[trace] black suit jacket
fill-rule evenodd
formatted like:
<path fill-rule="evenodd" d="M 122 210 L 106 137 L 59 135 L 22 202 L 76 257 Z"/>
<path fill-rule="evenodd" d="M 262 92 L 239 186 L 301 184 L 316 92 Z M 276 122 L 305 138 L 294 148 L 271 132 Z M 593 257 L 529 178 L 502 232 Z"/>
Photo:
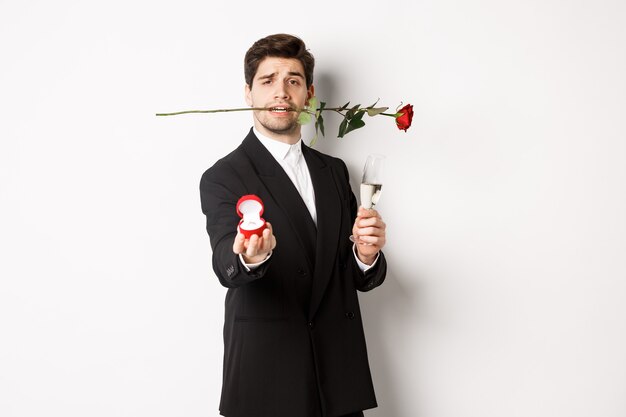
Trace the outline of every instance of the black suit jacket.
<path fill-rule="evenodd" d="M 228 288 L 225 305 L 223 382 L 220 413 L 229 417 L 300 417 L 337 416 L 377 406 L 369 368 L 364 334 L 356 290 L 368 291 L 381 284 L 385 278 L 386 262 L 382 252 L 375 267 L 363 274 L 358 268 L 348 239 L 356 213 L 356 200 L 350 188 L 347 169 L 344 162 L 304 146 L 302 150 L 309 169 L 316 200 L 317 228 L 298 192 L 284 171 L 251 130 L 240 146 L 204 173 L 200 185 L 202 209 L 207 219 L 207 228 L 213 252 L 213 268 L 222 285 Z M 263 217 L 273 225 L 277 245 L 270 259 L 257 269 L 248 273 L 231 249 L 239 219 L 235 206 L 238 199 L 244 194 L 256 194 L 263 200 L 265 208 Z"/>

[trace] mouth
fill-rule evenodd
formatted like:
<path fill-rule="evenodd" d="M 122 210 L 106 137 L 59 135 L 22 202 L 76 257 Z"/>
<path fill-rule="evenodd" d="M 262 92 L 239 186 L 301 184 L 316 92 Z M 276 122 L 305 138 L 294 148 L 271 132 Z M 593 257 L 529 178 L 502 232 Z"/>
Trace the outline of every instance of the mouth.
<path fill-rule="evenodd" d="M 293 111 L 294 111 L 291 107 L 281 106 L 276 106 L 274 107 L 269 107 L 269 111 L 272 113 L 287 113 Z"/>

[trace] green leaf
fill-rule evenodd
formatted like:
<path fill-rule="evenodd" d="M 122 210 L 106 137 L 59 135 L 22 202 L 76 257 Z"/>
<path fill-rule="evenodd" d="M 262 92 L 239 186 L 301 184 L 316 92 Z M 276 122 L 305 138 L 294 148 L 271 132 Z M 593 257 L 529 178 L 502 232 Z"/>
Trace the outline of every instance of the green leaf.
<path fill-rule="evenodd" d="M 325 102 L 321 102 L 320 105 L 319 110 L 318 108 L 315 115 L 316 119 L 322 116 L 322 112 L 327 104 Z"/>
<path fill-rule="evenodd" d="M 312 148 L 313 147 L 314 147 L 317 141 L 318 137 L 317 132 L 310 142 L 309 146 Z"/>
<path fill-rule="evenodd" d="M 346 113 L 345 117 L 348 119 L 351 119 L 359 108 L 360 106 L 360 104 L 358 104 L 354 106 Z"/>
<path fill-rule="evenodd" d="M 307 124 L 311 122 L 311 114 L 305 111 L 301 111 L 298 117 L 298 123 L 302 125 Z"/>
<path fill-rule="evenodd" d="M 367 111 L 368 115 L 371 117 L 375 116 L 388 110 L 388 107 L 382 107 L 378 108 L 368 108 Z"/>
<path fill-rule="evenodd" d="M 311 111 L 314 112 L 317 110 L 318 105 L 318 101 L 317 97 L 313 96 L 309 99 L 308 104 L 308 106 Z"/>
<path fill-rule="evenodd" d="M 348 106 L 351 103 L 349 102 L 348 102 L 342 106 L 339 110 L 340 111 L 345 110 Z"/>
<path fill-rule="evenodd" d="M 366 111 L 365 109 L 361 109 L 353 116 L 352 120 L 361 120 L 363 117 Z"/>
<path fill-rule="evenodd" d="M 322 136 L 325 136 L 324 127 L 324 123 L 322 115 L 320 113 L 319 119 L 318 117 L 318 122 L 319 126 Z"/>
<path fill-rule="evenodd" d="M 354 118 L 349 121 L 349 122 L 347 127 L 344 133 L 344 135 L 354 130 L 361 128 L 365 126 L 365 122 L 359 118 L 360 119 Z"/>
<path fill-rule="evenodd" d="M 338 138 L 342 138 L 344 135 L 347 127 L 348 121 L 348 119 L 344 118 L 339 127 Z"/>

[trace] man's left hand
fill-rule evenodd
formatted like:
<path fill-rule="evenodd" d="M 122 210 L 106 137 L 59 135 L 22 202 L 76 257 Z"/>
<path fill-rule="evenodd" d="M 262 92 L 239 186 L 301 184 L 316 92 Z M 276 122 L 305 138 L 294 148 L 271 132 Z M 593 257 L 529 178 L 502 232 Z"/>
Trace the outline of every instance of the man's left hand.
<path fill-rule="evenodd" d="M 355 239 L 357 254 L 360 260 L 364 263 L 370 265 L 375 260 L 378 253 L 386 243 L 386 225 L 377 211 L 373 209 L 366 209 L 360 206 L 352 229 L 352 233 Z"/>

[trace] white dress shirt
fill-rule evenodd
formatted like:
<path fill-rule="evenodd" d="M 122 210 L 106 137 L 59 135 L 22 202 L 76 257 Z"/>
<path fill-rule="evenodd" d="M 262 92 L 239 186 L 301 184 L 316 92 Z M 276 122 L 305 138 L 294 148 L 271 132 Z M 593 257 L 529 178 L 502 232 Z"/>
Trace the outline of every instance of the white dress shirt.
<path fill-rule="evenodd" d="M 292 145 L 275 140 L 261 134 L 257 129 L 253 127 L 253 132 L 259 140 L 266 148 L 283 169 L 292 182 L 299 193 L 308 209 L 315 224 L 317 225 L 317 216 L 315 204 L 315 197 L 309 170 L 302 152 L 302 139 Z M 364 272 L 373 267 L 378 259 L 378 254 L 372 265 L 368 265 L 360 261 L 353 247 L 355 259 L 360 269 Z M 257 267 L 270 258 L 271 252 L 264 261 L 253 264 L 246 264 L 241 254 L 239 255 L 241 263 L 249 271 Z"/>
<path fill-rule="evenodd" d="M 301 138 L 297 143 L 291 145 L 266 137 L 253 128 L 253 132 L 283 169 L 294 185 L 306 205 L 315 224 L 317 225 L 317 217 L 315 203 L 315 197 L 309 170 L 305 159 L 302 153 L 302 142 Z"/>

